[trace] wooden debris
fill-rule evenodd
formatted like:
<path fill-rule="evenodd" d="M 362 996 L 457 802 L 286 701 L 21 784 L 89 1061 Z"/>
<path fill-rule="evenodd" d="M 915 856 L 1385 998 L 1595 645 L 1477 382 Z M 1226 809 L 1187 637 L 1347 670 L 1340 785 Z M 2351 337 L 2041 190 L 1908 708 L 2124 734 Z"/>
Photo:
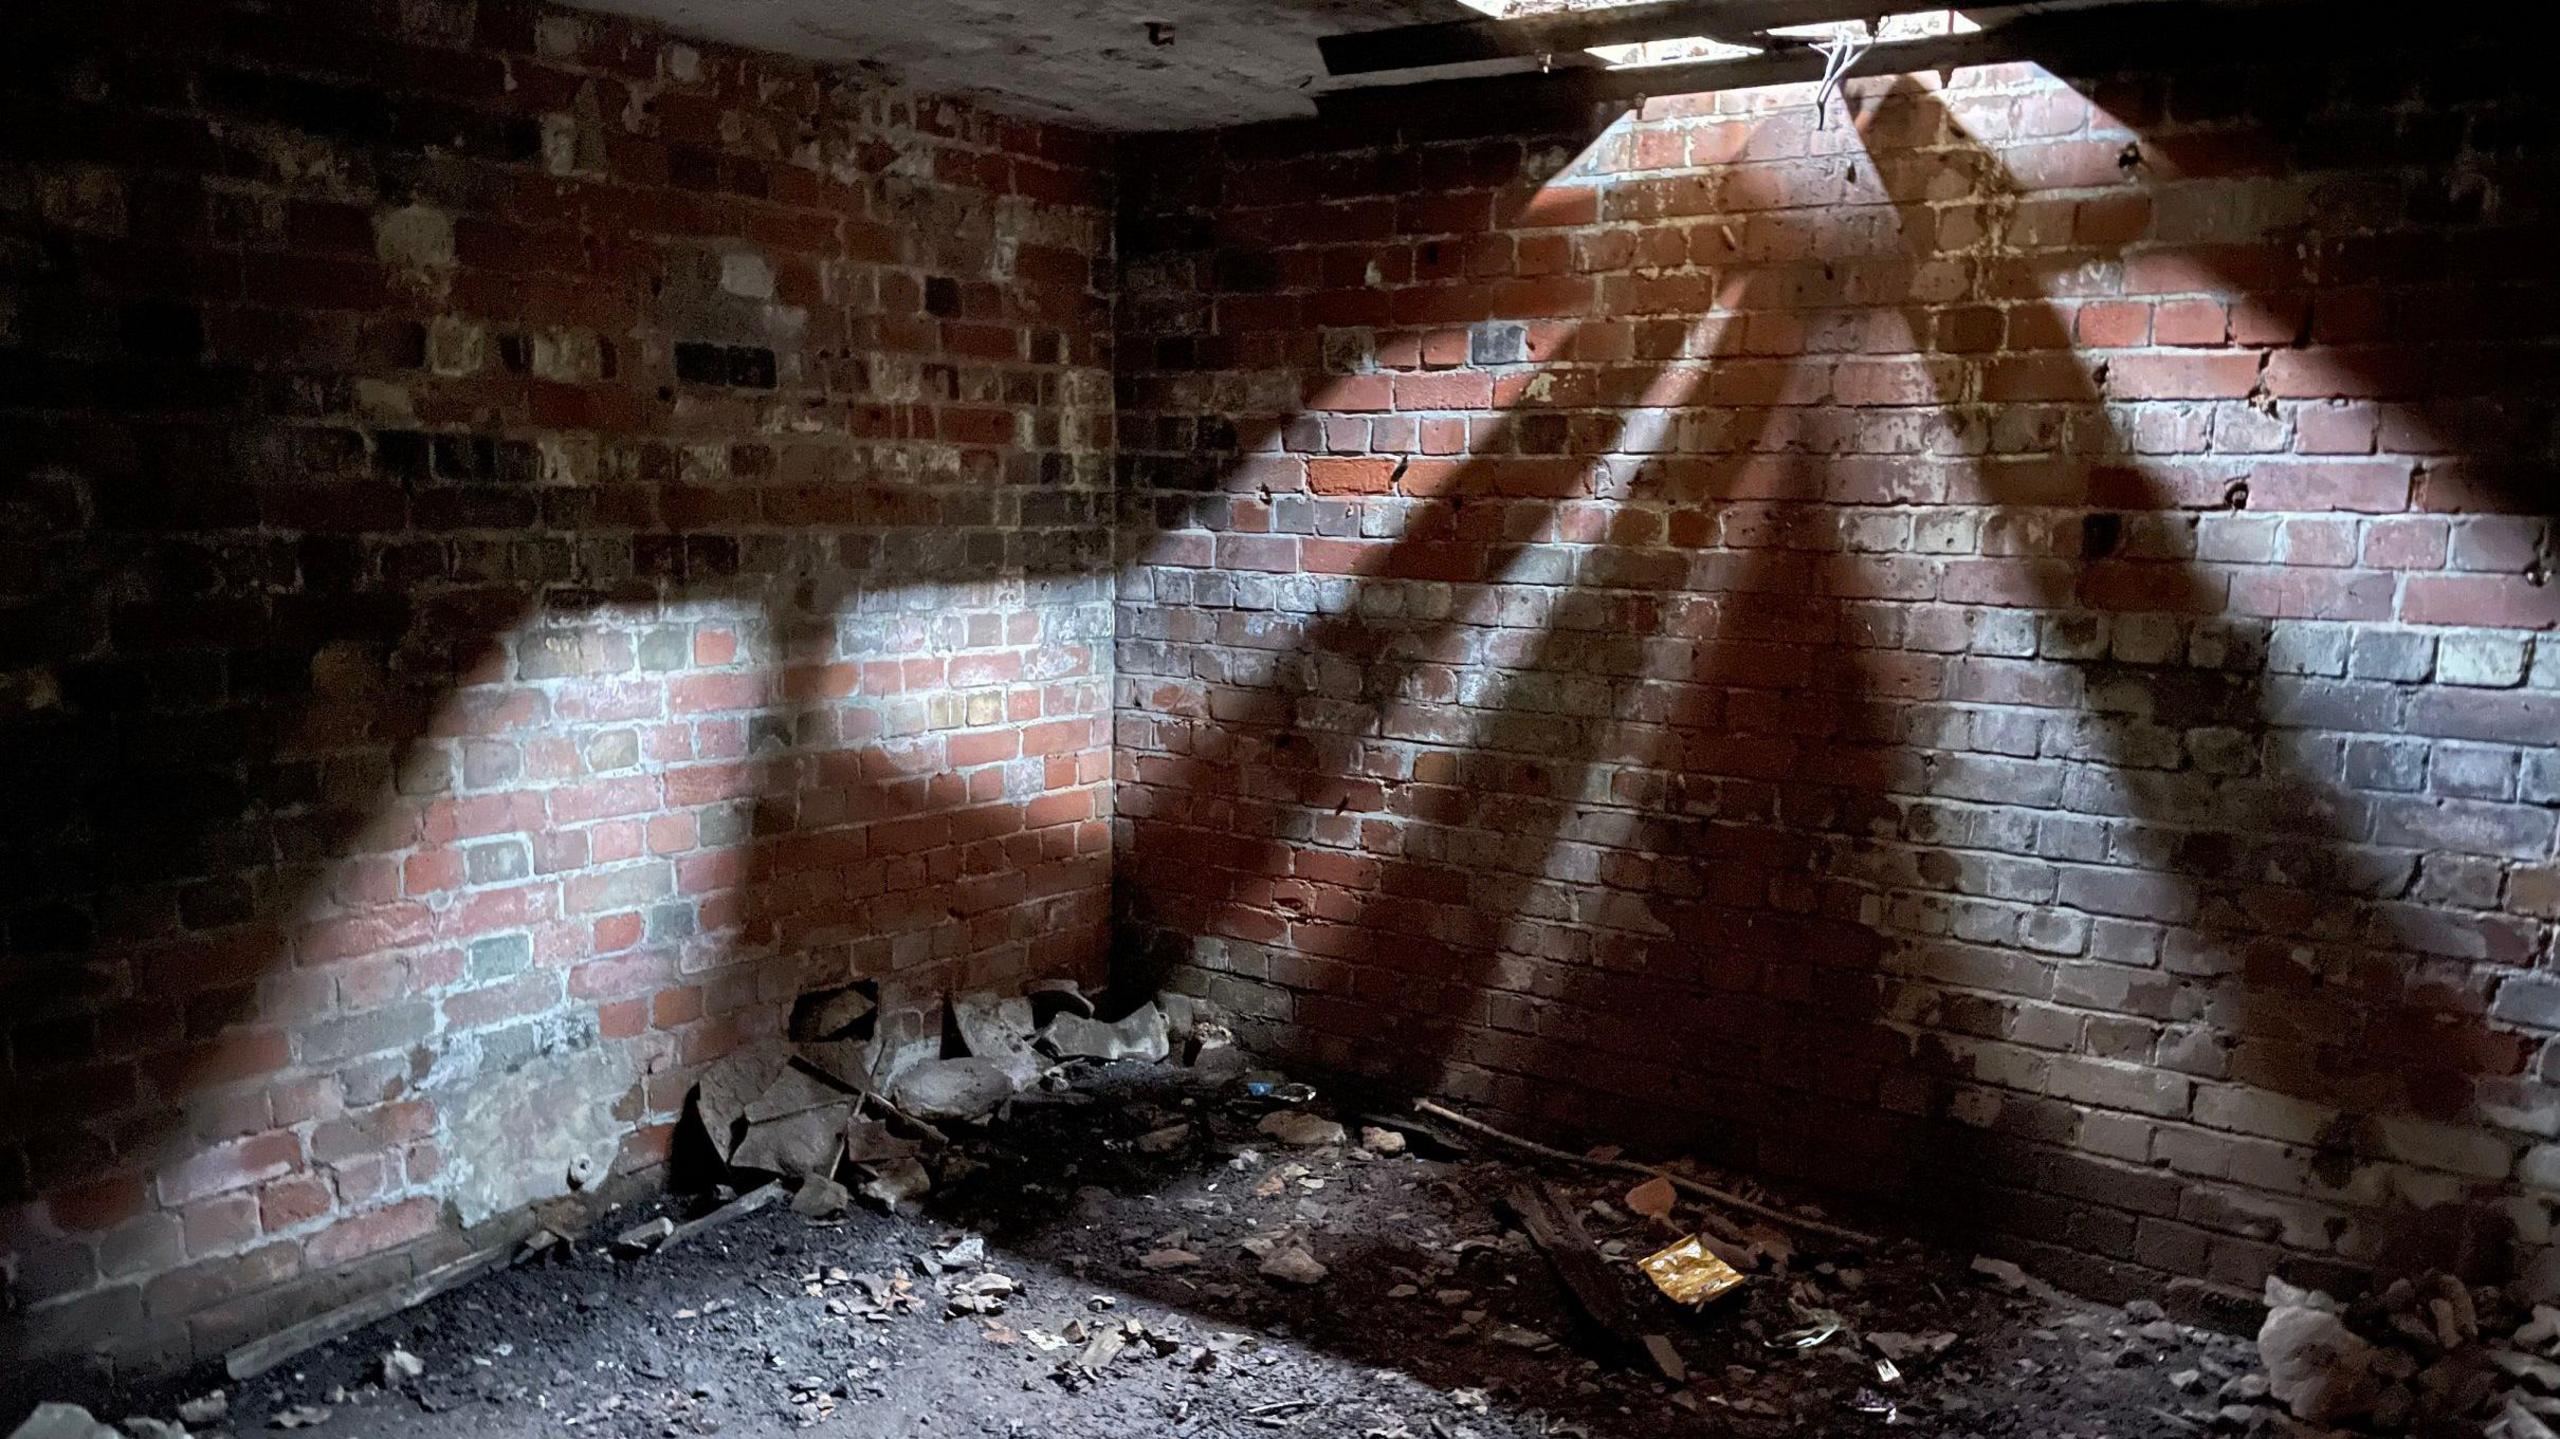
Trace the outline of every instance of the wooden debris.
<path fill-rule="evenodd" d="M 785 1197 L 787 1192 L 782 1182 L 777 1179 L 743 1195 L 729 1203 L 676 1226 L 657 1246 L 657 1252 L 663 1252 L 700 1234 L 761 1209 Z"/>
<path fill-rule="evenodd" d="M 1582 1311 L 1620 1347 L 1630 1349 L 1643 1344 L 1644 1335 L 1615 1274 L 1583 1228 L 1574 1207 L 1555 1193 L 1544 1181 L 1516 1186 L 1506 1200 Z"/>
<path fill-rule="evenodd" d="M 225 1371 L 234 1379 L 249 1379 L 311 1348 L 418 1305 L 440 1293 L 505 1266 L 514 1246 L 504 1243 L 448 1263 L 398 1287 L 360 1299 L 231 1350 L 225 1357 Z"/>
<path fill-rule="evenodd" d="M 1677 1175 L 1625 1160 L 1595 1160 L 1521 1138 L 1428 1100 L 1417 1100 L 1415 1108 L 1423 1114 L 1556 1162 L 1592 1166 L 1649 1177 L 1662 1176 L 1683 1192 L 1809 1233 L 1821 1235 L 1860 1248 L 1879 1248 L 1880 1240 L 1861 1231 L 1795 1214 Z M 1738 1242 L 1748 1242 L 1738 1229 L 1718 1221 L 1719 1233 Z"/>

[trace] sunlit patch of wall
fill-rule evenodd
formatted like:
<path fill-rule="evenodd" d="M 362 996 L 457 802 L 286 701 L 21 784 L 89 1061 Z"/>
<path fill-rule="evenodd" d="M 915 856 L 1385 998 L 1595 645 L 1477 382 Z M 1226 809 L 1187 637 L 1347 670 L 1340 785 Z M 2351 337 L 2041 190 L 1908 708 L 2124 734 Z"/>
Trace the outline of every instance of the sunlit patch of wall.
<path fill-rule="evenodd" d="M 2276 1267 L 2326 1283 L 2411 1263 L 2524 1264 L 2551 1239 L 2542 961 L 2551 944 L 2555 788 L 2549 430 L 2550 307 L 2506 255 L 2548 226 L 2516 128 L 2539 102 L 2449 72 L 2202 72 L 2073 86 L 2026 66 L 1858 83 L 1817 123 L 1811 87 L 1657 100 L 1561 177 L 1533 161 L 1563 141 L 1485 116 L 1420 117 L 1416 135 L 1274 128 L 1142 149 L 1124 171 L 1121 456 L 1125 532 L 1118 701 L 1122 917 L 1133 954 L 1243 1013 L 1257 1042 L 1465 1099 L 1555 1131 L 1687 1144 L 1741 1168 L 1907 1204 L 2088 1289 L 2131 1294 L 2171 1277 L 2246 1290 Z"/>
<path fill-rule="evenodd" d="M 26 17 L 43 35 L 0 84 L 13 138 L 0 173 L 0 547 L 0 760 L 10 821 L 0 839 L 0 1166 L 1 1372 L 32 1385 L 52 1363 L 157 1366 L 208 1354 L 511 1233 L 532 1203 L 657 1164 L 698 1066 L 776 1036 L 794 995 L 859 975 L 883 983 L 894 1038 L 924 1034 L 943 989 L 1101 974 L 1108 906 L 1111 381 L 1107 149 L 1093 138 L 535 5 L 395 5 L 116 5 Z"/>

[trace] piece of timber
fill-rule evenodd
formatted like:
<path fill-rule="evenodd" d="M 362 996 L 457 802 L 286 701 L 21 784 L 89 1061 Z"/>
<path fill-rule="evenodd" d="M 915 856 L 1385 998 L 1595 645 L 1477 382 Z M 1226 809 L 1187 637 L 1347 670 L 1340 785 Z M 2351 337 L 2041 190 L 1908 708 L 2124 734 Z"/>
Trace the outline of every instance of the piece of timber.
<path fill-rule="evenodd" d="M 506 1265 L 515 1245 L 511 1242 L 464 1256 L 400 1285 L 354 1301 L 230 1350 L 225 1359 L 225 1371 L 235 1380 L 246 1380 L 310 1349 L 409 1308 Z"/>

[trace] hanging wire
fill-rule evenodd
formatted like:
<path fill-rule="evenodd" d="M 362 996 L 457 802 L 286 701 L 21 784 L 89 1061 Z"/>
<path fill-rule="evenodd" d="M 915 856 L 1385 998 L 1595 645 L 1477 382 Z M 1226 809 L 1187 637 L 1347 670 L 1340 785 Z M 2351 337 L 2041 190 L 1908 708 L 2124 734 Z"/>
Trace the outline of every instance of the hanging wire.
<path fill-rule="evenodd" d="M 1877 38 L 1877 29 L 1866 22 L 1859 22 L 1859 32 L 1854 34 L 1844 29 L 1810 47 L 1825 57 L 1825 68 L 1816 96 L 1817 128 L 1826 128 L 1829 102 L 1850 68 L 1872 48 Z"/>

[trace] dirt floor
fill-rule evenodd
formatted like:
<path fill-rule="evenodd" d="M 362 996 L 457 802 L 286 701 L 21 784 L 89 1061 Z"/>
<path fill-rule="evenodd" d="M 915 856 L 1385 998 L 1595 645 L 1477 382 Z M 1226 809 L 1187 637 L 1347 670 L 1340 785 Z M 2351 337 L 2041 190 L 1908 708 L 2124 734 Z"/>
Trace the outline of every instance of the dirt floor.
<path fill-rule="evenodd" d="M 2242 1341 L 2169 1323 L 2147 1305 L 2115 1310 L 2015 1288 L 1969 1270 L 1969 1258 L 1905 1242 L 1857 1256 L 1810 1244 L 1698 1313 L 1671 1307 L 1630 1264 L 1614 1265 L 1645 1326 L 1665 1332 L 1687 1364 L 1688 1383 L 1671 1384 L 1642 1353 L 1616 1353 L 1588 1325 L 1501 1199 L 1541 1173 L 1480 1142 L 1466 1156 L 1371 1153 L 1353 1121 L 1348 1144 L 1288 1145 L 1256 1129 L 1273 1104 L 1173 1067 L 1122 1065 L 1085 1075 L 1076 1094 L 1017 1101 L 1009 1118 L 969 1139 L 920 1213 L 810 1220 L 779 1204 L 647 1257 L 616 1258 L 601 1241 L 649 1214 L 613 1213 L 568 1257 L 509 1269 L 230 1389 L 227 1428 L 244 1433 L 299 1426 L 321 1436 L 785 1435 L 1267 1436 L 1278 1431 L 1391 1439 L 1714 1434 L 2144 1436 L 2204 1433 L 2253 1356 Z M 1562 1166 L 1546 1170 L 1605 1250 L 1633 1260 L 1676 1235 L 1626 1209 L 1627 1179 Z M 204 1378 L 98 1405 L 100 1417 L 159 1416 L 212 1386 Z M 1326 1271 L 1304 1285 L 1267 1277 L 1253 1248 L 1285 1254 L 1294 1238 Z M 386 1389 L 383 1356 L 397 1347 L 423 1366 Z"/>

